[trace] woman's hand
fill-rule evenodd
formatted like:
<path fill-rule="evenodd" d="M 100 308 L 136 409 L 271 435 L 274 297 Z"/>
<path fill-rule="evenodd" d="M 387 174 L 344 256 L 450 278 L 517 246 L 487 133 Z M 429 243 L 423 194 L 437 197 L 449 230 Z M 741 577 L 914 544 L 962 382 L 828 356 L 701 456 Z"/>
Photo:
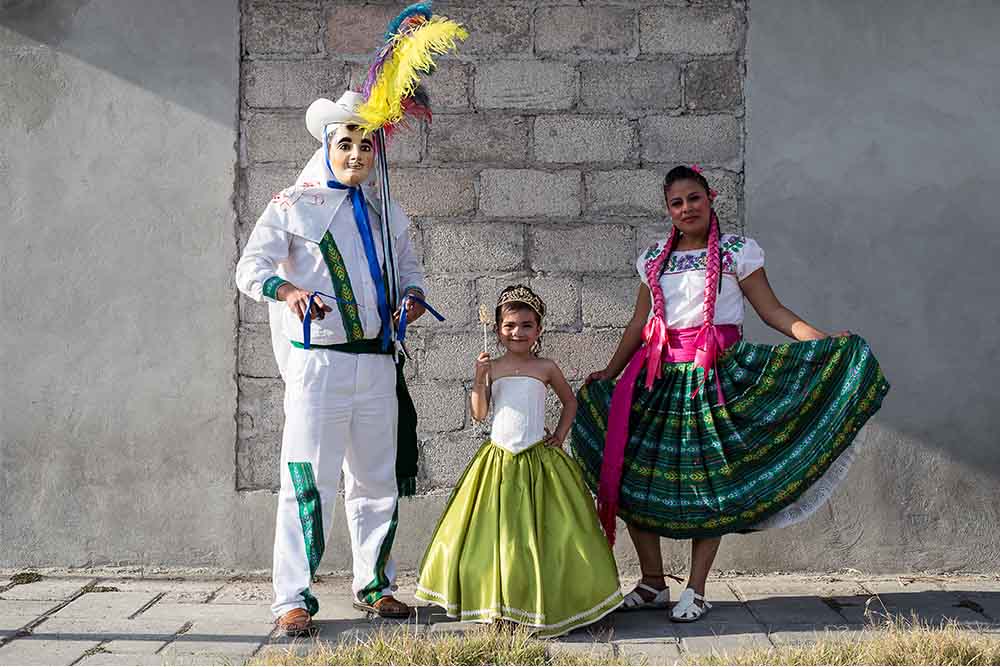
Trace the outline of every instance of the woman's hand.
<path fill-rule="evenodd" d="M 595 381 L 605 381 L 614 379 L 614 375 L 606 368 L 592 373 L 585 379 L 585 385 Z"/>
<path fill-rule="evenodd" d="M 829 337 L 839 338 L 840 337 L 848 337 L 853 335 L 851 331 L 847 330 L 843 330 L 836 333 L 830 335 Z"/>
<path fill-rule="evenodd" d="M 278 300 L 286 302 L 290 310 L 297 315 L 300 321 L 304 320 L 305 314 L 309 304 L 311 293 L 301 289 L 290 283 L 284 283 L 277 291 L 276 295 Z M 326 313 L 332 311 L 332 307 L 325 305 L 318 294 L 313 300 L 311 312 L 311 316 L 318 320 L 323 319 Z"/>
<path fill-rule="evenodd" d="M 475 364 L 475 383 L 481 385 L 487 384 L 491 363 L 490 355 L 486 352 L 482 352 L 478 357 Z"/>

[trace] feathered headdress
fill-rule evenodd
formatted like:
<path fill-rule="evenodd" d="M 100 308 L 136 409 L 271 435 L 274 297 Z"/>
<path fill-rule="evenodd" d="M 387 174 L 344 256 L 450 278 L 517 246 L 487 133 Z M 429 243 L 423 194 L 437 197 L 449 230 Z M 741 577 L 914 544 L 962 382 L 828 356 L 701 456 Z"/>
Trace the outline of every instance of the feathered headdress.
<path fill-rule="evenodd" d="M 469 33 L 459 24 L 445 17 L 433 15 L 430 2 L 409 5 L 389 25 L 385 34 L 385 42 L 375 54 L 362 90 L 365 100 L 357 112 L 365 121 L 363 128 L 368 131 L 383 129 L 388 133 L 408 116 L 420 119 L 429 119 L 431 115 L 427 95 L 420 85 L 420 76 L 432 74 L 435 68 L 433 57 L 457 49 L 456 41 L 466 39 Z"/>

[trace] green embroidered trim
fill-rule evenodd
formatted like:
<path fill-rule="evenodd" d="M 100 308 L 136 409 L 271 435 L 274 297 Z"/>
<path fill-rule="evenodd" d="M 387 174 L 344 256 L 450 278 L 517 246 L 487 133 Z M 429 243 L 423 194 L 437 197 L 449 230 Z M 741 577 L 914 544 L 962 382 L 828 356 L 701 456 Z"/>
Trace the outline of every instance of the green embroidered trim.
<path fill-rule="evenodd" d="M 398 520 L 398 501 L 386 535 L 381 545 L 375 567 L 375 578 L 358 592 L 358 598 L 370 605 L 382 597 L 382 590 L 388 587 L 390 583 L 385 573 L 385 568 L 388 562 L 393 544 Z"/>
<path fill-rule="evenodd" d="M 363 339 L 364 335 L 362 324 L 348 272 L 342 256 L 331 234 L 327 231 L 320 243 L 320 249 L 332 279 L 334 293 L 338 298 L 338 306 L 348 342 Z"/>
<path fill-rule="evenodd" d="M 287 281 L 278 276 L 273 276 L 263 283 L 263 295 L 268 298 L 275 300 L 277 300 L 277 290 L 283 285 L 287 283 Z"/>
<path fill-rule="evenodd" d="M 300 520 L 302 527 L 306 553 L 310 568 L 310 577 L 314 576 L 325 550 L 321 503 L 311 463 L 307 462 L 289 462 L 288 467 L 298 503 Z M 307 587 L 302 593 L 307 609 L 312 616 L 320 609 L 318 602 Z"/>
<path fill-rule="evenodd" d="M 314 616 L 319 610 L 319 604 L 317 599 L 311 592 L 309 588 L 308 588 L 301 592 L 306 605 L 306 609 L 310 616 Z"/>

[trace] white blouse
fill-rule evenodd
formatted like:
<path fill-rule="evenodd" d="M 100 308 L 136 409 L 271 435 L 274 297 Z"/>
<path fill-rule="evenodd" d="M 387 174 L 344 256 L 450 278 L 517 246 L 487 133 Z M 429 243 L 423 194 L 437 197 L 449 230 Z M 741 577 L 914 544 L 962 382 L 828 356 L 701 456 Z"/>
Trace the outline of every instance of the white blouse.
<path fill-rule="evenodd" d="M 668 328 L 687 328 L 701 326 L 704 321 L 703 303 L 705 290 L 707 249 L 684 251 L 673 251 L 667 261 L 660 279 L 660 286 L 664 293 L 667 324 Z M 717 296 L 714 322 L 718 325 L 725 324 L 741 325 L 744 318 L 743 294 L 738 283 L 764 265 L 764 252 L 754 240 L 748 237 L 724 234 L 720 241 L 723 260 L 722 292 Z M 648 286 L 645 270 L 646 263 L 664 252 L 666 240 L 649 247 L 637 260 L 636 267 L 642 282 Z"/>

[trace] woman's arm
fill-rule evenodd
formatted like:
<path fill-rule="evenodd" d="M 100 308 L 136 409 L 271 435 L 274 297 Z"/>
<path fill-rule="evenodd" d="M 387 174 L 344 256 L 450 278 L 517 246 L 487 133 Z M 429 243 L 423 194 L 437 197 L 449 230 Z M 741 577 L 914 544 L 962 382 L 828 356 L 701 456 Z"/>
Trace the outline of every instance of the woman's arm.
<path fill-rule="evenodd" d="M 642 344 L 643 340 L 643 330 L 651 308 L 651 297 L 649 289 L 645 284 L 641 284 L 637 296 L 633 314 L 623 333 L 615 353 L 604 369 L 591 374 L 586 381 L 605 380 L 613 379 L 619 375 L 627 365 L 632 357 Z"/>
<path fill-rule="evenodd" d="M 764 269 L 760 268 L 742 280 L 739 284 L 742 291 L 757 313 L 766 324 L 787 336 L 799 341 L 817 340 L 828 337 L 826 333 L 812 326 L 782 304 L 775 295 L 767 279 Z"/>
<path fill-rule="evenodd" d="M 489 413 L 490 397 L 489 374 L 491 362 L 488 352 L 482 352 L 476 360 L 474 381 L 470 397 L 471 410 L 472 418 L 477 421 L 484 421 Z"/>
<path fill-rule="evenodd" d="M 577 410 L 577 401 L 571 388 L 561 371 L 555 363 L 550 361 L 548 372 L 548 382 L 563 405 L 559 421 L 554 433 L 546 437 L 546 444 L 551 446 L 560 447 L 569 433 Z"/>

